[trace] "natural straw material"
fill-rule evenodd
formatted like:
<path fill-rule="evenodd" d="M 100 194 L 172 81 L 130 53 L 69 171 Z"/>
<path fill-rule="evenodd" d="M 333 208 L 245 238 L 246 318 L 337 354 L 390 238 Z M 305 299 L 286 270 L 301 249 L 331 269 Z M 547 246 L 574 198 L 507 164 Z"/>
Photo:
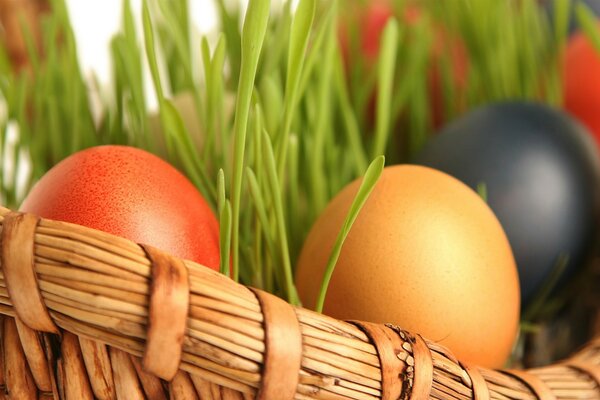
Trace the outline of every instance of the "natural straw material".
<path fill-rule="evenodd" d="M 252 399 L 256 397 L 274 399 L 477 399 L 600 399 L 600 340 L 593 341 L 582 351 L 563 363 L 527 371 L 492 371 L 462 364 L 443 347 L 391 325 L 339 321 L 301 308 L 294 308 L 277 298 L 242 286 L 208 269 L 188 261 L 180 261 L 156 250 L 152 257 L 141 246 L 124 239 L 76 225 L 41 219 L 30 229 L 32 218 L 0 207 L 0 233 L 2 253 L 0 283 L 0 313 L 15 319 L 5 317 L 2 326 L 2 363 L 0 381 L 13 399 L 57 398 L 76 399 Z M 159 353 L 160 341 L 148 340 L 147 332 L 154 324 L 168 338 L 180 328 L 152 321 L 153 316 L 164 316 L 173 311 L 173 301 L 155 301 L 162 286 L 182 288 L 181 281 L 154 272 L 150 257 L 156 262 L 158 256 L 169 266 L 182 262 L 188 272 L 189 304 L 185 333 L 181 341 L 180 370 L 168 384 L 147 372 L 140 357 Z M 29 297 L 35 299 L 38 293 L 54 324 L 61 329 L 61 335 L 34 332 L 24 321 L 30 320 L 28 313 L 40 313 L 39 304 L 31 309 L 18 303 Z M 28 259 L 31 254 L 34 262 L 17 268 L 33 268 L 35 275 L 23 273 L 7 279 L 6 271 L 13 271 L 18 267 L 8 264 Z M 173 341 L 168 341 L 162 355 L 166 365 L 178 362 L 179 354 Z M 28 296 L 9 296 L 29 287 Z"/>

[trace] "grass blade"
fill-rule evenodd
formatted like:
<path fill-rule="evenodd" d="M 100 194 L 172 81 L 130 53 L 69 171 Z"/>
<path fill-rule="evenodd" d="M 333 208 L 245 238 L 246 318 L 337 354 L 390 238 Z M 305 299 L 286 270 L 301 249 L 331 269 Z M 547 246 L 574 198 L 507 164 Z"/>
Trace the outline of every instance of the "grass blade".
<path fill-rule="evenodd" d="M 246 140 L 246 133 L 254 83 L 260 55 L 269 19 L 270 5 L 270 0 L 251 0 L 247 9 L 242 36 L 241 61 L 240 76 L 234 124 L 234 146 L 231 197 L 232 201 L 232 243 L 233 279 L 238 281 L 239 275 L 240 204 Z"/>
<path fill-rule="evenodd" d="M 577 19 L 579 23 L 581 28 L 585 33 L 588 37 L 596 49 L 600 52 L 600 31 L 598 25 L 597 19 L 595 15 L 584 2 L 578 2 L 576 6 L 576 11 Z"/>
<path fill-rule="evenodd" d="M 230 259 L 231 237 L 231 204 L 227 199 L 219 214 L 220 216 L 219 220 L 220 228 L 220 273 L 230 277 Z"/>
<path fill-rule="evenodd" d="M 384 154 L 389 137 L 391 108 L 391 101 L 393 86 L 393 79 L 396 61 L 396 50 L 398 46 L 399 36 L 399 30 L 397 20 L 391 19 L 386 25 L 383 32 L 382 39 L 382 46 L 379 60 L 378 69 L 377 99 L 376 112 L 376 125 L 375 140 L 372 153 L 372 157 Z"/>
<path fill-rule="evenodd" d="M 292 122 L 292 118 L 296 114 L 295 110 L 298 96 L 298 89 L 303 68 L 306 50 L 311 31 L 316 9 L 316 0 L 300 0 L 295 14 L 292 23 L 289 46 L 285 90 L 284 107 L 284 116 L 283 127 L 277 153 L 278 165 L 278 174 L 281 180 L 286 162 L 287 150 Z"/>
<path fill-rule="evenodd" d="M 284 280 L 284 286 L 288 301 L 292 304 L 299 305 L 300 303 L 293 281 L 291 262 L 285 222 L 285 215 L 283 209 L 282 192 L 279 183 L 273 149 L 268 133 L 264 130 L 263 137 L 263 156 L 264 154 L 267 173 L 267 180 L 269 184 L 272 201 L 274 207 L 277 232 L 277 240 L 280 246 L 280 256 L 282 260 L 282 265 Z"/>
<path fill-rule="evenodd" d="M 337 262 L 341 253 L 344 242 L 348 235 L 359 213 L 375 186 L 384 168 L 385 160 L 384 156 L 379 156 L 370 164 L 365 174 L 362 182 L 342 227 L 337 237 L 326 267 L 315 308 L 316 312 L 322 312 L 327 290 Z"/>

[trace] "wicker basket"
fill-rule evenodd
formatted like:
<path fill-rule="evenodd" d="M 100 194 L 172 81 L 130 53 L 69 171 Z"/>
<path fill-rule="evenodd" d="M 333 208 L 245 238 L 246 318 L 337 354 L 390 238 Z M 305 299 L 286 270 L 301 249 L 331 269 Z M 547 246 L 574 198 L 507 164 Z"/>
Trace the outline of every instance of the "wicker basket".
<path fill-rule="evenodd" d="M 16 399 L 262 399 L 479 399 L 600 399 L 600 339 L 592 340 L 584 349 L 559 364 L 526 371 L 508 370 L 494 371 L 463 364 L 445 348 L 394 326 L 355 321 L 342 322 L 301 308 L 294 308 L 271 294 L 245 287 L 196 263 L 179 260 L 153 248 L 84 227 L 45 219 L 0 208 L 1 253 L 0 298 L 2 356 L 0 372 L 1 398 Z"/>

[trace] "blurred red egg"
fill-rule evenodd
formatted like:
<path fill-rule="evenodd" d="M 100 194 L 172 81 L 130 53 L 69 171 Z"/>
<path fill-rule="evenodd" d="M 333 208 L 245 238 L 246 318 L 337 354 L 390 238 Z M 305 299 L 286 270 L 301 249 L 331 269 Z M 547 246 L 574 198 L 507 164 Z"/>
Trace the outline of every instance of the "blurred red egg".
<path fill-rule="evenodd" d="M 349 58 L 351 49 L 350 42 L 350 30 L 354 24 L 359 27 L 360 35 L 360 48 L 361 54 L 369 64 L 373 64 L 376 60 L 379 50 L 381 36 L 386 23 L 394 15 L 394 11 L 390 3 L 385 0 L 372 0 L 365 9 L 355 3 L 358 2 L 351 2 L 350 9 L 343 14 L 340 24 L 339 38 L 347 67 L 351 61 Z"/>
<path fill-rule="evenodd" d="M 347 70 L 350 71 L 354 68 L 359 68 L 359 72 L 367 72 L 375 68 L 379 53 L 383 30 L 388 20 L 396 15 L 392 3 L 388 0 L 372 0 L 365 6 L 360 5 L 356 2 L 351 2 L 344 14 L 340 23 L 339 38 L 341 48 Z M 437 23 L 433 32 L 434 38 L 430 50 L 430 58 L 428 70 L 428 90 L 432 127 L 439 128 L 448 118 L 444 113 L 443 84 L 442 71 L 440 67 L 440 62 L 447 53 L 450 59 L 452 79 L 452 85 L 459 93 L 465 88 L 468 69 L 467 52 L 460 39 L 448 32 Z M 413 3 L 409 3 L 403 11 L 403 15 L 399 20 L 409 26 L 414 26 L 422 15 L 423 11 Z M 376 94 L 372 93 L 366 112 L 368 121 L 373 122 L 375 117 Z M 359 47 L 350 45 L 353 39 L 360 43 Z M 352 36 L 353 28 L 358 34 L 357 38 Z M 353 53 L 358 53 L 361 59 L 352 59 L 358 56 Z"/>
<path fill-rule="evenodd" d="M 597 144 L 600 148 L 600 55 L 593 45 L 583 32 L 579 32 L 573 35 L 567 46 L 564 57 L 563 81 L 564 99 L 564 108 L 580 120 L 583 124 L 587 126 L 594 136 Z"/>

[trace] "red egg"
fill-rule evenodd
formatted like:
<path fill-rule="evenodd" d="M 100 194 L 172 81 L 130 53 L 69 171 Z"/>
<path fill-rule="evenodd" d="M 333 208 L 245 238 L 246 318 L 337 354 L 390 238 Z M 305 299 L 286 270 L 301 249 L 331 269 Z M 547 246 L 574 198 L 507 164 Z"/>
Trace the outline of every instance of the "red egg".
<path fill-rule="evenodd" d="M 394 12 L 390 4 L 384 0 L 375 0 L 370 3 L 366 10 L 355 9 L 358 17 L 352 17 L 360 20 L 361 27 L 360 30 L 362 35 L 360 49 L 363 55 L 366 59 L 368 63 L 374 63 L 378 57 L 381 36 L 384 28 L 389 19 L 393 16 Z M 346 26 L 342 26 L 340 33 L 341 44 L 345 54 L 348 55 L 348 48 Z M 350 21 L 357 24 L 358 21 Z"/>
<path fill-rule="evenodd" d="M 79 224 L 159 248 L 173 255 L 200 263 L 215 270 L 219 269 L 219 229 L 217 219 L 208 204 L 191 182 L 172 166 L 154 155 L 136 148 L 110 145 L 90 148 L 71 155 L 47 172 L 33 188 L 21 206 L 22 211 L 33 213 L 46 218 Z"/>
<path fill-rule="evenodd" d="M 564 108 L 579 119 L 583 124 L 587 126 L 594 136 L 597 144 L 600 148 L 600 106 L 600 55 L 593 45 L 583 32 L 579 32 L 573 35 L 567 46 L 564 58 L 563 80 L 564 100 Z"/>
<path fill-rule="evenodd" d="M 382 34 L 386 24 L 395 15 L 395 11 L 390 0 L 371 0 L 365 7 L 354 4 L 350 5 L 340 24 L 339 39 L 346 67 L 351 70 L 357 62 L 369 71 L 375 67 L 380 48 Z M 448 51 L 452 70 L 451 80 L 459 98 L 455 101 L 462 101 L 461 97 L 466 87 L 468 71 L 468 57 L 467 52 L 461 40 L 437 23 L 434 27 L 433 40 L 429 53 L 430 60 L 427 75 L 427 85 L 432 126 L 438 129 L 447 119 L 444 109 L 442 71 L 439 63 Z M 410 2 L 403 10 L 403 15 L 399 18 L 400 22 L 410 27 L 416 24 L 423 12 L 422 8 Z M 355 24 L 358 28 L 361 60 L 351 60 L 350 32 L 349 26 Z M 373 122 L 375 117 L 375 103 L 376 93 L 370 99 L 366 110 L 367 120 Z"/>

